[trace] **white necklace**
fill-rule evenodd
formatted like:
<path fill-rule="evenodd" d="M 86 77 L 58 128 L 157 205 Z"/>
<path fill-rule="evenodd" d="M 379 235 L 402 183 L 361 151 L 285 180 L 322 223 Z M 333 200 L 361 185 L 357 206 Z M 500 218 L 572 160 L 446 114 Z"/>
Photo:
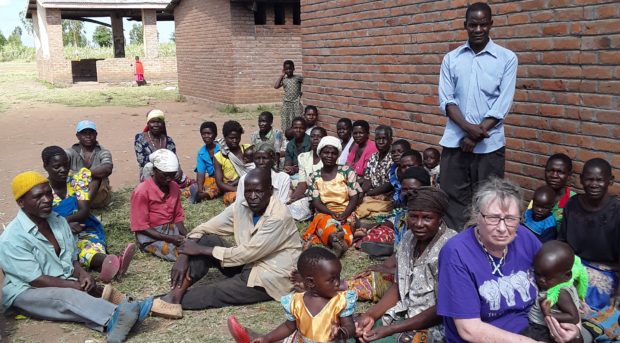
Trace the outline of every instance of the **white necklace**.
<path fill-rule="evenodd" d="M 492 268 L 492 275 L 498 274 L 497 276 L 503 277 L 504 276 L 502 272 L 501 271 L 501 267 L 503 264 L 505 260 L 505 258 L 507 254 L 507 246 L 503 249 L 503 253 L 501 258 L 500 259 L 496 264 L 495 259 L 492 255 L 491 255 L 485 246 L 480 239 L 478 230 L 476 230 L 476 237 L 479 243 L 482 247 L 488 258 Z"/>

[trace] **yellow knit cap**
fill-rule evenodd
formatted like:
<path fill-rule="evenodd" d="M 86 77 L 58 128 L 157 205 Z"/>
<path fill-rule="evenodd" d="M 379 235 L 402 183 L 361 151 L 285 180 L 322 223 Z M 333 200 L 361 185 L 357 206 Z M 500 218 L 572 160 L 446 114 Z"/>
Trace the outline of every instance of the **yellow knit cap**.
<path fill-rule="evenodd" d="M 34 187 L 40 184 L 47 183 L 48 179 L 40 173 L 33 171 L 28 171 L 17 175 L 13 178 L 12 183 L 12 190 L 15 200 L 18 200 L 20 198 Z"/>

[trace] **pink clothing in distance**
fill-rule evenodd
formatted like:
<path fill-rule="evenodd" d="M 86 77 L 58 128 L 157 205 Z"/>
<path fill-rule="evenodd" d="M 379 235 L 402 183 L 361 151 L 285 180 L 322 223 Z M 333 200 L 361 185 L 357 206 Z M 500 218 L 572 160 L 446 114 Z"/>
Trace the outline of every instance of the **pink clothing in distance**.
<path fill-rule="evenodd" d="M 358 149 L 358 145 L 354 144 L 351 146 L 347 160 L 347 165 L 352 166 L 354 170 L 358 176 L 364 176 L 364 172 L 369 161 L 372 155 L 373 154 L 378 151 L 375 142 L 371 140 L 367 140 L 366 146 L 359 159 L 355 164 L 353 162 Z"/>
<path fill-rule="evenodd" d="M 185 218 L 180 199 L 180 189 L 177 183 L 172 180 L 169 184 L 169 193 L 167 197 L 159 188 L 151 177 L 150 177 L 135 188 L 131 195 L 130 202 L 130 226 L 132 232 L 142 231 L 165 224 L 182 222 Z"/>

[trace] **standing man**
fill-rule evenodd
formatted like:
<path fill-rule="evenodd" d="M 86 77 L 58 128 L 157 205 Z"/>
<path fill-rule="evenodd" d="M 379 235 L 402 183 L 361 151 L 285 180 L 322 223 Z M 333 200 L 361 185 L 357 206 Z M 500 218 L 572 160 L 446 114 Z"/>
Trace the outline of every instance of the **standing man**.
<path fill-rule="evenodd" d="M 449 196 L 449 207 L 447 213 L 447 219 L 449 227 L 459 231 L 463 229 L 474 192 L 478 183 L 492 176 L 503 177 L 505 166 L 505 139 L 503 122 L 511 107 L 515 89 L 518 60 L 513 52 L 494 43 L 488 36 L 493 23 L 491 9 L 488 4 L 477 2 L 467 8 L 464 26 L 468 34 L 468 41 L 445 56 L 441 66 L 439 85 L 440 110 L 449 118 L 440 143 L 443 148 L 440 170 L 441 187 Z"/>
<path fill-rule="evenodd" d="M 76 135 L 78 142 L 68 149 L 65 149 L 70 161 L 70 168 L 72 173 L 77 173 L 83 168 L 89 169 L 91 174 L 92 180 L 89 186 L 90 207 L 97 209 L 106 207 L 111 202 L 111 189 L 108 177 L 110 176 L 113 170 L 112 156 L 110 151 L 100 146 L 97 140 L 97 131 L 95 123 L 90 120 L 81 120 L 76 127 Z"/>

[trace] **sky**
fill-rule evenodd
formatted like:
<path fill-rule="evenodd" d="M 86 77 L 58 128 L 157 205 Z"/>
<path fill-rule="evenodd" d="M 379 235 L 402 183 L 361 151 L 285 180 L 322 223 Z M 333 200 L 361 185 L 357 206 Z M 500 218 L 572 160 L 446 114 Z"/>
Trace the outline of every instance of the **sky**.
<path fill-rule="evenodd" d="M 19 12 L 25 10 L 28 0 L 0 0 L 0 30 L 6 38 L 9 36 L 16 26 L 22 26 L 19 16 Z M 158 28 L 160 42 L 169 42 L 171 35 L 174 30 L 174 21 L 167 21 L 165 22 L 158 22 L 157 26 Z M 92 36 L 97 24 L 85 22 L 84 25 L 86 32 L 86 36 L 92 43 Z M 33 39 L 31 35 L 23 30 L 22 41 L 26 46 L 34 46 Z M 132 25 L 137 22 L 124 20 L 124 26 L 126 39 L 126 43 L 130 41 L 128 35 Z M 93 18 L 100 21 L 109 23 L 110 22 L 109 18 Z"/>

